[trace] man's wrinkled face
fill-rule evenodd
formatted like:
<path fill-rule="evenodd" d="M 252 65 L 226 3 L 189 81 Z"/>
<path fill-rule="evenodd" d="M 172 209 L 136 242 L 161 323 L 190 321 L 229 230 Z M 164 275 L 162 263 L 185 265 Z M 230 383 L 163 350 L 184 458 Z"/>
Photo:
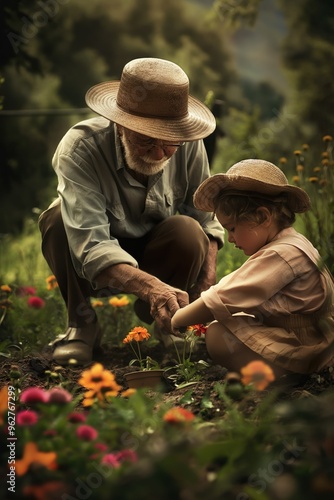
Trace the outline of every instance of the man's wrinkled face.
<path fill-rule="evenodd" d="M 177 144 L 173 144 L 146 136 L 122 127 L 118 126 L 119 135 L 124 149 L 126 162 L 129 168 L 144 175 L 153 175 L 162 170 L 168 164 L 169 160 L 182 144 L 181 142 Z"/>

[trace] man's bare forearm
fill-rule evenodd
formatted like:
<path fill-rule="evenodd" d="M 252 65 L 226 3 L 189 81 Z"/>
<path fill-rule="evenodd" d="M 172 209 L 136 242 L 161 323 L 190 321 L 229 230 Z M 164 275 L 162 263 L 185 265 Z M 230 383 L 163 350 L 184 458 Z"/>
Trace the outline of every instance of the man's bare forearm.
<path fill-rule="evenodd" d="M 120 263 L 121 264 L 116 264 L 105 269 L 95 278 L 95 280 L 99 288 L 109 287 L 117 289 L 124 293 L 133 294 L 144 301 L 149 302 L 149 295 L 162 283 L 159 279 L 131 265 Z"/>

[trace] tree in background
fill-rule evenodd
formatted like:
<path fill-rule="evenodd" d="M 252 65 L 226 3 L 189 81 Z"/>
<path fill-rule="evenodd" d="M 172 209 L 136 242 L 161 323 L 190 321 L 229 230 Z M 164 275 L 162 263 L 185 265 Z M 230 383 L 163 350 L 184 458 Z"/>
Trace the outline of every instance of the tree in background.
<path fill-rule="evenodd" d="M 206 10 L 182 0 L 97 0 L 85 3 L 80 0 L 44 0 L 32 3 L 25 0 L 14 3 L 6 0 L 6 15 L 3 27 L 7 49 L 2 71 L 5 80 L 3 86 L 4 110 L 33 110 L 25 116 L 7 116 L 3 112 L 0 116 L 3 133 L 0 138 L 1 162 L 1 183 L 0 188 L 1 210 L 0 233 L 19 231 L 26 216 L 30 214 L 33 207 L 44 208 L 55 193 L 55 175 L 51 167 L 51 158 L 56 145 L 69 126 L 85 116 L 81 115 L 65 116 L 43 113 L 43 109 L 85 108 L 84 96 L 89 87 L 101 81 L 120 78 L 121 71 L 125 63 L 136 57 L 159 57 L 169 59 L 181 65 L 189 75 L 192 93 L 203 100 L 209 90 L 224 94 L 233 77 L 224 35 L 220 26 L 205 21 Z"/>
<path fill-rule="evenodd" d="M 309 0 L 301 0 L 294 2 L 287 0 L 278 0 L 284 13 L 288 30 L 283 46 L 282 54 L 284 63 L 290 73 L 293 90 L 290 100 L 292 109 L 299 113 L 300 119 L 307 122 L 313 126 L 315 133 L 320 134 L 330 133 L 334 128 L 334 116 L 331 111 L 334 107 L 334 81 L 333 77 L 334 57 L 334 4 L 332 0 L 323 0 L 316 2 Z"/>

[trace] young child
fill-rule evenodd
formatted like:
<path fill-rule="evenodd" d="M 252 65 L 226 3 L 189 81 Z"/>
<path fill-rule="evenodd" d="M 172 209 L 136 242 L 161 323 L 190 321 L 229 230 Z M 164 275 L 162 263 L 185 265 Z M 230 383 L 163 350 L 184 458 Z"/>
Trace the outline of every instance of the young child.
<path fill-rule="evenodd" d="M 200 298 L 176 312 L 172 319 L 172 326 L 176 329 L 195 324 L 211 322 L 206 332 L 206 343 L 209 354 L 214 361 L 233 371 L 237 371 L 252 360 L 261 359 L 271 366 L 276 376 L 292 373 L 306 374 L 319 371 L 334 364 L 334 290 L 333 279 L 327 269 L 321 265 L 319 254 L 309 241 L 292 227 L 295 220 L 295 213 L 304 212 L 310 208 L 310 201 L 306 192 L 298 187 L 290 185 L 282 171 L 273 164 L 263 160 L 249 159 L 235 164 L 224 174 L 216 174 L 202 183 L 195 193 L 194 200 L 196 208 L 215 213 L 228 235 L 228 240 L 250 257 L 241 267 L 223 278 L 218 283 L 202 293 Z"/>

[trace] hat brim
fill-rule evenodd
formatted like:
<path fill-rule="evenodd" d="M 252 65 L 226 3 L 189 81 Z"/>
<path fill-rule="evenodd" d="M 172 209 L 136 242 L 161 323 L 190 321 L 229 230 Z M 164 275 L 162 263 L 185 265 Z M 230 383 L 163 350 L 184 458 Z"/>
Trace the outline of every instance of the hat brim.
<path fill-rule="evenodd" d="M 195 207 L 203 211 L 212 212 L 216 209 L 215 205 L 217 196 L 225 191 L 232 190 L 247 192 L 254 192 L 269 196 L 274 196 L 283 193 L 287 194 L 287 202 L 289 209 L 295 213 L 301 213 L 311 209 L 311 204 L 310 199 L 307 193 L 299 187 L 290 185 L 277 185 L 271 184 L 254 179 L 239 175 L 215 174 L 207 179 L 199 186 L 194 195 L 194 203 Z"/>
<path fill-rule="evenodd" d="M 90 88 L 87 92 L 85 98 L 88 107 L 98 114 L 133 131 L 158 139 L 177 142 L 182 141 L 192 141 L 204 138 L 211 134 L 215 130 L 216 124 L 214 116 L 206 106 L 197 99 L 191 96 L 188 99 L 188 114 L 182 118 L 176 119 L 170 119 L 153 117 L 139 116 L 129 113 L 119 107 L 116 100 L 120 82 L 116 81 L 114 82 L 104 82 Z"/>

